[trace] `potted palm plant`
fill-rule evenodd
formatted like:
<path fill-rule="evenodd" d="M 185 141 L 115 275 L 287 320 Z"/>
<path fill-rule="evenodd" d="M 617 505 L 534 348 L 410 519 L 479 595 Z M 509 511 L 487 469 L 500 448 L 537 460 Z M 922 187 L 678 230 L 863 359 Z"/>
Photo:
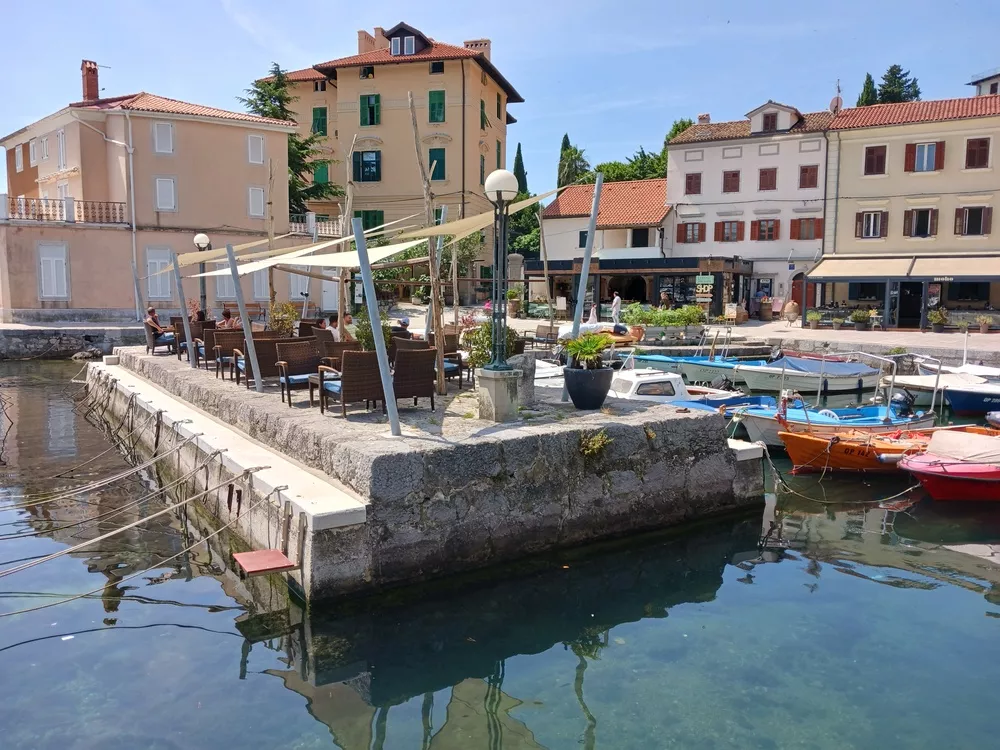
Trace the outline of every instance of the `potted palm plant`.
<path fill-rule="evenodd" d="M 994 322 L 992 316 L 983 314 L 976 317 L 976 321 L 979 326 L 980 333 L 988 333 L 990 327 Z"/>
<path fill-rule="evenodd" d="M 613 343 L 611 337 L 602 333 L 585 333 L 566 343 L 566 350 L 569 361 L 564 373 L 567 390 L 575 407 L 582 410 L 596 410 L 602 406 L 610 389 L 614 370 L 603 363 L 602 355 Z"/>
<path fill-rule="evenodd" d="M 948 321 L 948 312 L 946 308 L 941 307 L 936 309 L 930 310 L 927 315 L 927 319 L 931 324 L 932 331 L 936 333 L 940 333 L 944 331 L 944 327 Z"/>
<path fill-rule="evenodd" d="M 822 319 L 822 315 L 819 311 L 811 310 L 806 315 L 806 319 L 809 325 L 809 329 L 817 330 Z"/>
<path fill-rule="evenodd" d="M 849 318 L 854 325 L 856 331 L 864 331 L 868 329 L 870 322 L 870 312 L 866 309 L 860 308 L 852 311 Z"/>

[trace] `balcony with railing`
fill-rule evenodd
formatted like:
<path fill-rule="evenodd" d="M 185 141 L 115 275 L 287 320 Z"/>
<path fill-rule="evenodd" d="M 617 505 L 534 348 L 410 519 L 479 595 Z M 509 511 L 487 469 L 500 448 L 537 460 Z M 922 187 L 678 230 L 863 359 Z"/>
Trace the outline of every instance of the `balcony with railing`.
<path fill-rule="evenodd" d="M 308 213 L 304 214 L 293 214 L 289 216 L 290 233 L 311 236 L 315 225 L 317 237 L 337 238 L 343 236 L 343 226 L 340 218 L 330 218 L 326 216 Z"/>
<path fill-rule="evenodd" d="M 43 198 L 21 198 L 0 194 L 0 222 L 38 222 L 71 224 L 75 223 L 105 225 L 129 225 L 129 220 L 126 203 L 107 201 L 87 201 L 64 198 L 51 199 Z"/>

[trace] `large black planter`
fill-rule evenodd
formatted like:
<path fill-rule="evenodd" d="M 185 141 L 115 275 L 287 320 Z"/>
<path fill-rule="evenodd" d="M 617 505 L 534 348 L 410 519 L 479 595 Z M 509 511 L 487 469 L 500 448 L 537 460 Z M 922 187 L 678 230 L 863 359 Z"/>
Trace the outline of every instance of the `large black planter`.
<path fill-rule="evenodd" d="M 602 406 L 610 389 L 613 376 L 615 371 L 610 368 L 604 368 L 589 370 L 566 367 L 564 371 L 567 390 L 575 407 L 581 410 L 597 410 Z"/>

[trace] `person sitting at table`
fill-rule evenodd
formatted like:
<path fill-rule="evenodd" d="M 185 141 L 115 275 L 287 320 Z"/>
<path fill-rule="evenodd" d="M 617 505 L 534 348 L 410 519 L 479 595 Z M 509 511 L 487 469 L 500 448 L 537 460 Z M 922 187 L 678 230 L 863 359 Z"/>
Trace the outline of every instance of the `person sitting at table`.
<path fill-rule="evenodd" d="M 224 308 L 222 312 L 222 319 L 217 325 L 217 329 L 225 329 L 229 330 L 242 328 L 242 324 L 239 318 L 234 318 L 231 312 L 228 308 Z"/>
<path fill-rule="evenodd" d="M 159 342 L 172 340 L 174 336 L 173 332 L 166 331 L 159 321 L 155 308 L 151 306 L 147 310 L 147 315 L 145 322 L 152 330 L 155 340 Z"/>
<path fill-rule="evenodd" d="M 408 317 L 403 317 L 398 320 L 397 325 L 392 326 L 391 329 L 392 336 L 402 338 L 412 339 L 412 334 L 408 328 L 410 321 Z"/>
<path fill-rule="evenodd" d="M 190 322 L 205 322 L 206 318 L 206 313 L 202 310 L 198 310 Z"/>

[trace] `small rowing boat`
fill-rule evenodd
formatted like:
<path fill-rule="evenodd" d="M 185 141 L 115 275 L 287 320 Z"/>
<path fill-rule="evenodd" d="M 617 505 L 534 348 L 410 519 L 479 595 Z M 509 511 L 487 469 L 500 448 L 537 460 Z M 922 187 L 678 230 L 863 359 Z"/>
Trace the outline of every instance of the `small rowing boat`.
<path fill-rule="evenodd" d="M 899 463 L 899 467 L 913 474 L 932 498 L 941 501 L 1000 501 L 1000 437 L 945 431 L 938 431 L 932 436 L 924 453 L 904 456 Z"/>

